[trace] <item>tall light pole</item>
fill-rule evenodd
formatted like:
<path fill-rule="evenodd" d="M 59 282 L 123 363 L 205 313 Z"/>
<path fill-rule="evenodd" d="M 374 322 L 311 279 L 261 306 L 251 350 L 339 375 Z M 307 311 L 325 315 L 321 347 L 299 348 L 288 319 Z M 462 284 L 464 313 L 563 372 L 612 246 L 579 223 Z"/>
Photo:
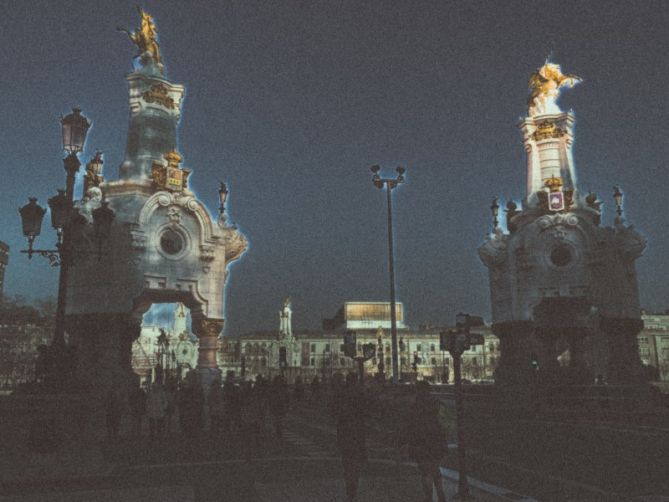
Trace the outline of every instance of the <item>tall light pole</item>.
<path fill-rule="evenodd" d="M 62 355 L 65 347 L 64 326 L 68 270 L 73 261 L 73 249 L 72 234 L 82 231 L 87 221 L 74 206 L 74 188 L 76 175 L 81 165 L 77 155 L 83 150 L 90 123 L 77 107 L 71 113 L 61 119 L 63 139 L 63 149 L 68 153 L 63 160 L 66 176 L 66 190 L 58 190 L 58 194 L 47 201 L 51 211 L 51 223 L 57 234 L 56 249 L 33 249 L 35 238 L 40 234 L 42 221 L 46 210 L 37 204 L 37 198 L 31 197 L 28 204 L 19 209 L 22 221 L 23 232 L 28 241 L 28 249 L 20 252 L 28 254 L 29 260 L 34 253 L 47 258 L 52 266 L 60 266 L 58 288 L 58 294 L 54 336 L 52 343 L 57 362 Z M 94 230 L 99 247 L 103 239 L 108 238 L 115 212 L 107 206 L 107 202 L 103 200 L 100 206 L 92 211 Z M 97 152 L 95 158 L 89 163 L 87 170 L 91 173 L 87 182 L 96 185 L 102 181 L 101 171 L 103 163 L 101 153 Z M 96 253 L 101 256 L 101 248 Z"/>
<path fill-rule="evenodd" d="M 405 168 L 400 166 L 396 168 L 397 174 L 397 178 L 382 178 L 379 174 L 380 168 L 377 164 L 370 168 L 373 174 L 372 181 L 377 188 L 381 189 L 385 186 L 387 190 L 388 228 L 389 256 L 390 293 L 391 311 L 391 352 L 393 379 L 393 383 L 397 385 L 399 378 L 398 350 L 397 331 L 395 287 L 394 268 L 393 239 L 392 228 L 392 204 L 391 191 L 404 181 Z"/>

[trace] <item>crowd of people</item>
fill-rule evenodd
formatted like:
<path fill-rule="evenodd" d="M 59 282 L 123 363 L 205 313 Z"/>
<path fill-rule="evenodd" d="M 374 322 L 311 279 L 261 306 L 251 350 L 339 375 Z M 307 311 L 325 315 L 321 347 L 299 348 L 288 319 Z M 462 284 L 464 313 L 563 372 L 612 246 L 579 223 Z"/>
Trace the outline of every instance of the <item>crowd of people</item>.
<path fill-rule="evenodd" d="M 360 476 L 367 462 L 367 425 L 372 413 L 385 413 L 377 400 L 384 387 L 371 390 L 360 384 L 357 376 L 336 374 L 328 381 L 322 381 L 317 377 L 307 384 L 298 376 L 290 388 L 283 376 L 277 375 L 270 380 L 259 374 L 254 381 L 236 379 L 234 372 L 229 371 L 222 382 L 219 376 L 211 382 L 206 392 L 196 372 L 191 372 L 178 387 L 175 381 L 168 378 L 155 381 L 146 390 L 136 384 L 127 397 L 129 430 L 136 438 L 148 429 L 149 442 L 154 442 L 179 429 L 185 438 L 196 438 L 202 430 L 209 429 L 208 438 L 224 438 L 237 440 L 246 456 L 257 454 L 270 437 L 280 441 L 283 435 L 284 421 L 290 407 L 310 406 L 320 408 L 331 415 L 336 425 L 336 445 L 341 458 L 348 501 L 356 500 Z M 415 385 L 415 401 L 403 418 L 395 424 L 395 444 L 399 455 L 412 459 L 417 465 L 426 500 L 432 500 L 433 488 L 440 502 L 445 500 L 439 467 L 446 450 L 446 434 L 439 416 L 439 401 L 431 397 L 429 383 L 422 381 Z M 107 404 L 107 436 L 112 440 L 118 439 L 122 414 L 122 398 L 115 389 L 109 392 Z"/>

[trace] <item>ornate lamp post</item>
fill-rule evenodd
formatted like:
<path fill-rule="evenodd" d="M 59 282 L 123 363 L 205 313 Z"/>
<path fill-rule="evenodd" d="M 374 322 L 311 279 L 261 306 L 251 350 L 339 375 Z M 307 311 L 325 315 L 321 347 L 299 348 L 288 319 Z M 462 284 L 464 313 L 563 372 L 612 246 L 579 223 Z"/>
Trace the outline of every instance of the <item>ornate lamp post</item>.
<path fill-rule="evenodd" d="M 493 217 L 493 230 L 494 232 L 497 228 L 499 224 L 498 218 L 499 212 L 499 206 L 497 197 L 495 197 L 492 201 L 490 209 Z"/>
<path fill-rule="evenodd" d="M 393 384 L 398 384 L 399 378 L 398 349 L 396 317 L 396 308 L 395 289 L 394 266 L 392 223 L 392 204 L 391 191 L 404 181 L 405 168 L 400 166 L 396 168 L 397 178 L 382 178 L 379 174 L 380 168 L 377 164 L 370 168 L 373 174 L 372 182 L 377 188 L 381 189 L 385 186 L 387 190 L 388 226 L 389 258 L 390 291 L 391 313 L 391 352 L 393 379 Z"/>
<path fill-rule="evenodd" d="M 37 204 L 37 199 L 33 197 L 29 198 L 29 203 L 19 209 L 24 234 L 28 241 L 28 249 L 20 251 L 27 254 L 30 260 L 34 254 L 46 257 L 52 266 L 60 266 L 55 330 L 52 346 L 58 355 L 62 355 L 65 345 L 64 324 L 68 270 L 74 258 L 72 237 L 83 230 L 86 220 L 74 207 L 74 187 L 76 174 L 81 164 L 77 156 L 83 149 L 90 122 L 82 115 L 80 109 L 74 108 L 72 113 L 61 119 L 63 139 L 63 147 L 67 154 L 63 161 L 66 174 L 66 190 L 58 190 L 58 194 L 47 201 L 51 211 L 51 223 L 57 234 L 56 249 L 33 249 L 35 238 L 40 235 L 42 221 L 46 210 Z M 104 201 L 102 206 L 92 212 L 96 236 L 100 247 L 102 239 L 108 237 L 114 217 L 114 213 Z M 102 178 L 100 174 L 102 163 L 101 152 L 90 162 L 99 182 Z"/>
<path fill-rule="evenodd" d="M 225 211 L 225 204 L 229 191 L 227 188 L 226 184 L 224 182 L 220 182 L 220 187 L 218 191 L 219 195 L 219 203 L 220 201 L 219 210 L 219 215 L 223 215 Z"/>
<path fill-rule="evenodd" d="M 613 196 L 616 206 L 616 212 L 617 216 L 614 223 L 622 223 L 622 217 L 623 211 L 622 207 L 623 197 L 623 193 L 620 188 L 617 184 L 613 189 L 614 191 Z"/>

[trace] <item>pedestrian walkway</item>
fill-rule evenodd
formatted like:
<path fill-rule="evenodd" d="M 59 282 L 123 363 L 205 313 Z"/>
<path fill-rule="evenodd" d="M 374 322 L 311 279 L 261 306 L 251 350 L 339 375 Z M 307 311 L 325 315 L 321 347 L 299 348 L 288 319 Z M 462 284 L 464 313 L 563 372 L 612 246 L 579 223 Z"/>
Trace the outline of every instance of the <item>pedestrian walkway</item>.
<path fill-rule="evenodd" d="M 310 457 L 327 457 L 332 456 L 332 452 L 330 452 L 321 447 L 314 442 L 307 439 L 295 432 L 287 430 L 283 434 L 283 439 L 300 450 Z"/>
<path fill-rule="evenodd" d="M 211 483 L 207 486 L 196 474 L 180 480 L 169 471 L 170 466 L 154 466 L 133 481 L 128 473 L 120 474 L 116 480 L 83 479 L 64 485 L 26 487 L 26 492 L 0 496 L 0 502 L 36 502 L 40 501 L 67 502 L 109 501 L 140 502 L 211 502 L 223 500 L 230 502 L 339 502 L 344 500 L 345 487 L 337 468 L 338 459 L 286 459 L 261 460 L 258 464 L 237 461 L 182 464 L 177 468 L 182 474 L 207 472 L 206 476 Z M 357 502 L 408 502 L 421 500 L 420 479 L 413 465 L 380 460 L 370 460 L 361 477 Z M 529 502 L 533 500 L 472 479 L 469 501 L 516 501 Z M 444 469 L 443 485 L 448 498 L 452 500 L 457 490 L 457 476 Z M 283 471 L 281 476 L 271 475 L 270 470 Z M 286 476 L 285 472 L 292 472 L 294 476 Z M 126 486 L 139 482 L 141 486 Z M 240 469 L 246 470 L 241 476 Z"/>

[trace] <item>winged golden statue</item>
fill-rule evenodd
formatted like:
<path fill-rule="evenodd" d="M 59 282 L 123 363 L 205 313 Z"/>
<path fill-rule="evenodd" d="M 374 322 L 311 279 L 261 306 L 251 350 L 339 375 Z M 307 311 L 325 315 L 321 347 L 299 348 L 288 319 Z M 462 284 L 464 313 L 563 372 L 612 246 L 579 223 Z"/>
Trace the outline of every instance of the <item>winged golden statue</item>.
<path fill-rule="evenodd" d="M 132 32 L 123 28 L 117 28 L 118 31 L 125 32 L 129 38 L 138 48 L 138 57 L 145 53 L 149 53 L 153 60 L 157 63 L 161 63 L 161 59 L 159 49 L 159 45 L 157 41 L 157 33 L 153 18 L 152 16 L 141 8 L 136 7 L 141 17 L 141 24 L 139 30 Z"/>
<path fill-rule="evenodd" d="M 560 113 L 561 111 L 557 106 L 556 101 L 559 95 L 560 88 L 565 86 L 572 87 L 583 80 L 579 77 L 574 75 L 562 73 L 560 65 L 548 62 L 548 59 L 544 65 L 532 74 L 529 79 L 530 95 L 528 99 L 529 115 L 537 115 L 547 113 Z"/>

